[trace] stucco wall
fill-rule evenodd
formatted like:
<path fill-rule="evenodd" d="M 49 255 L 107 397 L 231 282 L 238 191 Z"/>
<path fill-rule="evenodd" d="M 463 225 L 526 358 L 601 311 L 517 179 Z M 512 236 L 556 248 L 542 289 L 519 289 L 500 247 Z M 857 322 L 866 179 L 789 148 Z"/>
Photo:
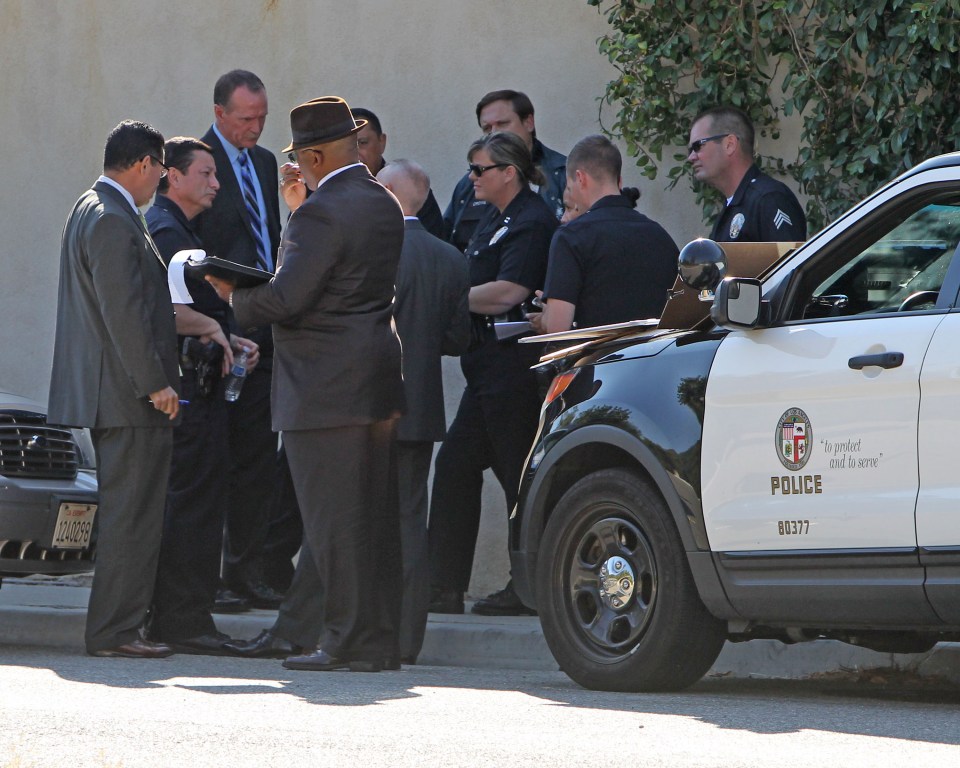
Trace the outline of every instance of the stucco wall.
<path fill-rule="evenodd" d="M 535 105 L 538 135 L 547 145 L 566 153 L 578 138 L 600 130 L 598 98 L 614 71 L 596 49 L 596 38 L 606 31 L 606 20 L 582 0 L 423 0 L 419 2 L 271 0 L 198 3 L 176 0 L 159 3 L 139 0 L 0 0 L 0 44 L 4 65 L 0 98 L 0 151 L 5 182 L 0 188 L 0 387 L 43 400 L 48 390 L 57 289 L 60 234 L 71 205 L 100 173 L 104 136 L 122 118 L 143 119 L 167 135 L 201 135 L 212 121 L 212 89 L 217 76 L 237 66 L 255 71 L 266 82 L 271 112 L 260 144 L 278 151 L 289 141 L 287 114 L 291 107 L 314 96 L 336 94 L 379 113 L 389 137 L 386 157 L 411 157 L 427 167 L 442 208 L 466 165 L 465 149 L 478 132 L 473 109 L 478 98 L 490 89 L 512 87 L 529 93 Z M 623 182 L 643 188 L 640 209 L 663 223 L 680 245 L 705 230 L 688 191 L 663 192 L 664 180 L 646 182 L 627 162 Z M 502 498 L 498 490 L 488 493 L 483 533 L 486 571 L 479 572 L 472 591 L 479 595 L 502 585 L 504 577 Z M 458 387 L 456 365 L 448 365 L 448 398 L 455 405 Z"/>

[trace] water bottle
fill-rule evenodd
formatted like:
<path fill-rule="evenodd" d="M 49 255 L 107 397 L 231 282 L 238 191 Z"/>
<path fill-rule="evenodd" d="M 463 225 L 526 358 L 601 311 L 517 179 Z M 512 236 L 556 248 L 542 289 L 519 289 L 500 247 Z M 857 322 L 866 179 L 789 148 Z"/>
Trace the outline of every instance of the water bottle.
<path fill-rule="evenodd" d="M 247 375 L 246 366 L 248 355 L 246 347 L 241 347 L 240 353 L 234 356 L 234 362 L 227 378 L 225 390 L 225 399 L 229 402 L 234 402 L 239 398 L 242 386 Z"/>

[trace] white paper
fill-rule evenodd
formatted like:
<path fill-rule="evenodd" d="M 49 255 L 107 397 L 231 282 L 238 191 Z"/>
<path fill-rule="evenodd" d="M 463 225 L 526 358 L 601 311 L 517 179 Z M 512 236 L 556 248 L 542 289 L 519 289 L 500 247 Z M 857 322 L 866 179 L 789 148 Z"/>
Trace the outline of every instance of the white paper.
<path fill-rule="evenodd" d="M 177 251 L 172 258 L 168 267 L 168 284 L 172 303 L 177 304 L 193 304 L 194 300 L 188 290 L 185 282 L 184 267 L 187 260 L 196 261 L 205 257 L 205 251 L 198 249 Z"/>

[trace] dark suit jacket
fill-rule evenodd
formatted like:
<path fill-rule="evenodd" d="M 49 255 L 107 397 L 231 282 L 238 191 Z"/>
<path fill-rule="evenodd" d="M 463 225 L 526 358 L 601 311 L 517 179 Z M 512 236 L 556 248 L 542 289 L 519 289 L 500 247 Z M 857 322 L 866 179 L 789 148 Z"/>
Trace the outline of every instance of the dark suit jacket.
<path fill-rule="evenodd" d="M 274 430 L 316 429 L 373 423 L 400 415 L 404 401 L 400 368 L 400 345 L 392 321 L 392 302 L 403 237 L 403 217 L 395 198 L 360 165 L 348 168 L 328 180 L 290 217 L 283 235 L 276 276 L 267 284 L 233 293 L 235 318 L 243 325 L 273 324 L 275 342 L 272 398 L 272 417 Z"/>
<path fill-rule="evenodd" d="M 198 215 L 191 223 L 208 254 L 249 266 L 258 266 L 258 256 L 251 223 L 243 198 L 240 184 L 219 138 L 211 126 L 202 139 L 213 151 L 220 188 L 211 208 Z M 268 248 L 275 261 L 280 240 L 279 181 L 277 162 L 274 154 L 256 145 L 250 153 L 257 176 L 260 182 L 265 204 L 269 238 Z M 270 329 L 242 325 L 234 330 L 260 345 L 261 360 L 257 370 L 269 372 L 272 366 L 273 344 Z"/>
<path fill-rule="evenodd" d="M 219 138 L 211 127 L 203 137 L 203 141 L 211 146 L 216 164 L 216 172 L 220 187 L 212 207 L 198 215 L 192 223 L 208 254 L 250 266 L 258 266 L 256 246 L 251 223 L 243 198 L 239 182 Z M 273 154 L 264 148 L 257 146 L 250 152 L 256 173 L 261 185 L 266 208 L 266 216 L 270 242 L 267 247 L 274 257 L 280 242 L 279 183 L 277 161 Z"/>
<path fill-rule="evenodd" d="M 395 319 L 403 350 L 404 389 L 407 402 L 407 412 L 398 425 L 398 439 L 408 441 L 441 441 L 446 433 L 441 364 L 442 355 L 458 355 L 465 351 L 470 341 L 470 317 L 468 307 L 469 276 L 466 258 L 452 246 L 429 233 L 420 221 L 406 219 L 403 245 L 396 286 Z"/>
<path fill-rule="evenodd" d="M 78 200 L 65 226 L 62 242 L 58 310 L 48 417 L 51 423 L 93 427 L 141 427 L 173 426 L 173 421 L 150 405 L 147 396 L 168 386 L 179 387 L 177 340 L 166 270 L 140 219 L 118 190 L 99 181 Z"/>

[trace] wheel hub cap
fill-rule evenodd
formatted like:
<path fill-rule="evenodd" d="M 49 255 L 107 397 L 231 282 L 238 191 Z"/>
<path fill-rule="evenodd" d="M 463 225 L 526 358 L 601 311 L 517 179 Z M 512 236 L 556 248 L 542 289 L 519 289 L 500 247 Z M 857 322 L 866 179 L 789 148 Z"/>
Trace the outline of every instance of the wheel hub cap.
<path fill-rule="evenodd" d="M 600 596 L 604 603 L 613 609 L 620 610 L 627 606 L 633 597 L 635 586 L 635 576 L 633 570 L 627 560 L 619 556 L 612 556 L 602 566 L 600 572 Z"/>

